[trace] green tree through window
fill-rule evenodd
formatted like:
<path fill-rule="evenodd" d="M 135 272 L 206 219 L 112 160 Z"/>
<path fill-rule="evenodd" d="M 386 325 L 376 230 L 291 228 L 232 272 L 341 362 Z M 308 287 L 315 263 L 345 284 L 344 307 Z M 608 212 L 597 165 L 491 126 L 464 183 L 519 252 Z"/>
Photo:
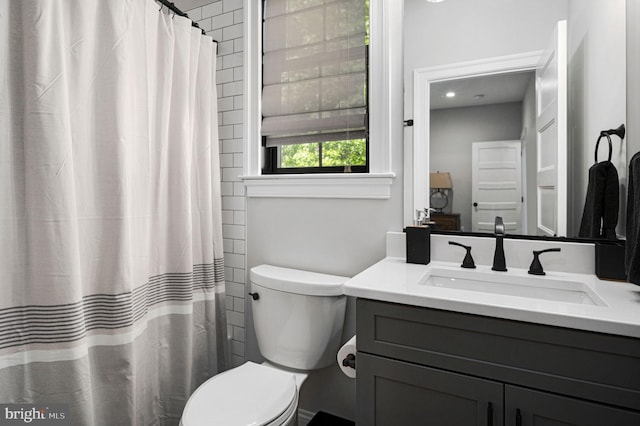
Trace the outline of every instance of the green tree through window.
<path fill-rule="evenodd" d="M 328 167 L 361 166 L 366 165 L 366 141 L 363 139 L 339 141 L 330 142 L 289 145 L 281 147 L 281 163 L 280 167 L 285 168 Z M 322 145 L 322 157 L 320 157 L 320 145 Z"/>

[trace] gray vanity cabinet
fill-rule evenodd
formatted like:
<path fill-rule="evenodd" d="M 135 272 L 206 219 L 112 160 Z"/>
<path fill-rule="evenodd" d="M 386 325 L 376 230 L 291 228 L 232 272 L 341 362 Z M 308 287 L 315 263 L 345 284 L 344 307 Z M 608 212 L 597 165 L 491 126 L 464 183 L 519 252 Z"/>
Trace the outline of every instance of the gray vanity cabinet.
<path fill-rule="evenodd" d="M 538 426 L 579 425 L 583 426 L 640 425 L 640 339 L 630 338 L 481 316 L 362 299 L 358 299 L 356 312 L 358 341 L 357 372 L 357 424 L 369 426 L 378 425 L 479 425 Z"/>
<path fill-rule="evenodd" d="M 430 424 L 444 426 L 477 425 L 486 425 L 488 420 L 495 422 L 489 424 L 502 424 L 502 415 L 503 385 L 499 383 L 391 359 L 358 352 L 357 361 L 358 425 L 409 425 Z M 369 401 L 361 406 L 363 400 Z"/>
<path fill-rule="evenodd" d="M 510 426 L 528 425 L 537 426 L 559 426 L 564 425 L 571 426 L 575 425 L 588 426 L 640 425 L 640 413 L 586 401 L 509 385 L 505 385 L 505 425 Z"/>

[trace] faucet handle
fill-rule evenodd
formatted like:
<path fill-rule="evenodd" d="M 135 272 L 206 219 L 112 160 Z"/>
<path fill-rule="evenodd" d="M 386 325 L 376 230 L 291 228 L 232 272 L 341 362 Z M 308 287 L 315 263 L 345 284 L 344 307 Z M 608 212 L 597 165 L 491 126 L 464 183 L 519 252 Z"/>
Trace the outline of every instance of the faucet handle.
<path fill-rule="evenodd" d="M 495 218 L 494 231 L 495 235 L 505 235 L 505 227 L 502 216 L 496 216 Z"/>
<path fill-rule="evenodd" d="M 559 252 L 562 250 L 559 248 L 552 248 L 538 251 L 533 251 L 534 258 L 533 259 L 528 272 L 529 274 L 538 275 L 546 275 L 541 264 L 539 259 L 539 255 L 546 252 Z"/>
<path fill-rule="evenodd" d="M 456 242 L 450 241 L 449 240 L 449 245 L 453 245 L 462 247 L 466 249 L 466 254 L 464 258 L 463 262 L 461 266 L 463 268 L 468 268 L 472 269 L 477 267 L 476 266 L 472 257 L 471 252 L 472 247 L 471 246 L 467 246 Z"/>

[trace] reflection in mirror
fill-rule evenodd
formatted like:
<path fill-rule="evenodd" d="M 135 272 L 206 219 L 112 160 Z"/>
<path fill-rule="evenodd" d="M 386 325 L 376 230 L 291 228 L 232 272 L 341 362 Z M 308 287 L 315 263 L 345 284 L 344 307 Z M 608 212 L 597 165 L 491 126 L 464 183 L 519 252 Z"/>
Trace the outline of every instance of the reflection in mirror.
<path fill-rule="evenodd" d="M 616 127 L 625 121 L 625 0 L 490 0 L 479 2 L 472 0 L 450 0 L 435 4 L 419 0 L 405 0 L 404 36 L 405 50 L 405 118 L 413 118 L 416 124 L 412 134 L 404 133 L 414 147 L 413 170 L 414 206 L 419 209 L 421 200 L 428 204 L 430 189 L 428 183 L 429 172 L 450 172 L 452 181 L 449 203 L 440 213 L 460 230 L 487 232 L 482 223 L 488 220 L 474 217 L 473 178 L 474 142 L 495 142 L 519 144 L 522 158 L 519 164 L 520 189 L 513 190 L 512 199 L 521 199 L 517 217 L 508 221 L 511 234 L 577 236 L 585 204 L 589 167 L 593 165 L 596 140 L 601 130 Z M 556 23 L 561 20 L 567 20 L 567 66 L 568 83 L 567 106 L 559 114 L 566 114 L 567 132 L 567 147 L 555 154 L 550 150 L 540 150 L 547 155 L 554 154 L 559 160 L 558 168 L 553 172 L 566 187 L 566 200 L 555 207 L 560 222 L 564 222 L 557 232 L 546 226 L 554 212 L 547 208 L 548 194 L 537 187 L 538 165 L 536 114 L 543 105 L 535 95 L 535 80 L 530 73 L 505 73 L 481 79 L 471 75 L 447 79 L 442 70 L 460 64 L 545 50 Z M 614 137 L 612 161 L 619 174 L 620 212 L 624 212 L 627 161 L 625 143 Z M 518 148 L 499 148 L 476 144 L 475 151 L 480 162 L 490 153 L 509 157 Z M 420 91 L 414 81 L 415 75 L 437 75 L 439 69 L 441 76 L 428 82 L 427 89 Z M 619 237 L 625 234 L 624 214 L 620 216 L 616 230 Z M 495 187 L 507 179 L 503 170 L 494 173 Z M 508 97 L 496 98 L 495 87 L 509 89 Z M 471 103 L 461 104 L 465 87 L 469 87 Z M 599 157 L 607 157 L 604 145 Z M 447 97 L 446 92 L 457 92 L 455 97 Z M 422 125 L 423 133 L 416 131 Z"/>
<path fill-rule="evenodd" d="M 444 209 L 434 215 L 436 222 L 452 218 L 445 223 L 459 224 L 458 228 L 442 225 L 449 230 L 480 232 L 490 232 L 494 214 L 490 213 L 483 206 L 500 204 L 508 234 L 528 234 L 528 208 L 535 212 L 535 197 L 526 197 L 528 179 L 535 183 L 535 168 L 527 167 L 527 158 L 535 158 L 535 152 L 526 149 L 525 121 L 524 114 L 534 114 L 535 100 L 533 94 L 534 74 L 531 70 L 502 74 L 442 81 L 431 84 L 430 97 L 430 149 L 429 162 L 430 170 L 445 170 L 450 173 L 452 182 L 451 200 Z M 430 192 L 434 193 L 434 183 L 430 179 Z M 536 220 L 531 220 L 534 231 Z M 491 163 L 493 167 L 483 168 Z"/>

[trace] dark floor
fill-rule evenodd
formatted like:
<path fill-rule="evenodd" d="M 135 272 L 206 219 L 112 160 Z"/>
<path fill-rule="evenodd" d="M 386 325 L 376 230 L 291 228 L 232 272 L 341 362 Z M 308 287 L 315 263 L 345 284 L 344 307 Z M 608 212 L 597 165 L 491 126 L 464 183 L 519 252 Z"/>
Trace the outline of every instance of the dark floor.
<path fill-rule="evenodd" d="M 308 424 L 308 426 L 355 426 L 355 423 L 353 421 L 347 420 L 325 412 L 320 411 L 316 413 Z"/>

